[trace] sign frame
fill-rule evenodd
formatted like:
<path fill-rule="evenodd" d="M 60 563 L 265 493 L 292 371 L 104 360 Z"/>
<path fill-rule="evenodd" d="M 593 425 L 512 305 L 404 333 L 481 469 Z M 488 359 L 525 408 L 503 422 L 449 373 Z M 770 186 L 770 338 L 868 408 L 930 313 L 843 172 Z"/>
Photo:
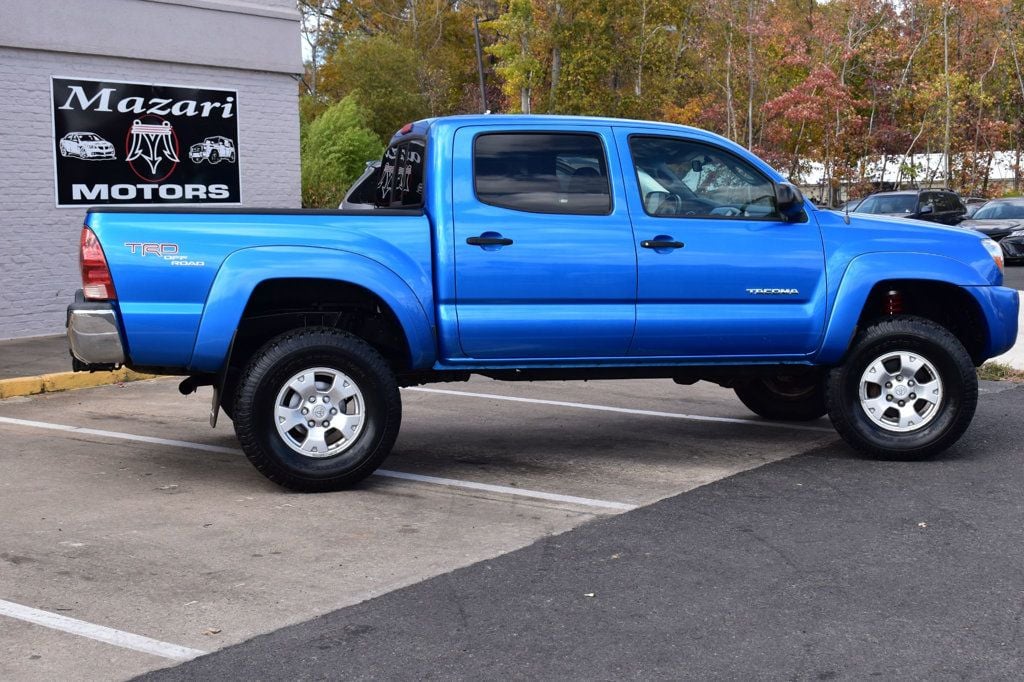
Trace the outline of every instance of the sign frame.
<path fill-rule="evenodd" d="M 49 78 L 49 106 L 51 117 L 50 144 L 54 174 L 53 191 L 54 207 L 60 209 L 84 209 L 110 207 L 158 208 L 164 206 L 193 207 L 199 209 L 206 207 L 238 207 L 244 205 L 244 195 L 243 184 L 244 170 L 242 156 L 237 150 L 242 149 L 242 102 L 237 89 L 233 87 L 167 83 L 152 81 L 130 81 L 117 78 L 110 78 L 91 76 L 74 76 L 51 74 Z M 236 133 L 236 164 L 238 179 L 238 201 L 175 201 L 141 202 L 72 203 L 60 203 L 60 179 L 58 168 L 57 106 L 54 97 L 55 80 L 63 80 L 98 83 L 107 83 L 147 87 L 161 87 L 197 90 L 206 90 L 230 93 L 234 96 L 234 114 Z"/>

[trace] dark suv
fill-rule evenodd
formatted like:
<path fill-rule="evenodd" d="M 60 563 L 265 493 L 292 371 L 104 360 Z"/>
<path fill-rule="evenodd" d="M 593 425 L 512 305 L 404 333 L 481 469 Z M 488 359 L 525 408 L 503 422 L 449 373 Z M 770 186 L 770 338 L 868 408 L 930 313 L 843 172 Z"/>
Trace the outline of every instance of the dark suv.
<path fill-rule="evenodd" d="M 953 191 L 924 189 L 926 190 L 909 190 L 877 193 L 867 197 L 857 206 L 854 212 L 915 219 L 951 225 L 958 224 L 963 218 L 967 210 L 958 196 Z"/>

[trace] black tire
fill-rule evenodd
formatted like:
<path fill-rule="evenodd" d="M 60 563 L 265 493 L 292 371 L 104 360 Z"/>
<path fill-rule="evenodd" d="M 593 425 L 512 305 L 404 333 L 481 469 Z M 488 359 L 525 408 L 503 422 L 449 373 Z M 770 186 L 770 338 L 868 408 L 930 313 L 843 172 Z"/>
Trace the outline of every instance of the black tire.
<path fill-rule="evenodd" d="M 212 164 L 217 164 L 220 160 L 220 155 L 216 149 L 210 151 L 209 158 L 209 162 Z"/>
<path fill-rule="evenodd" d="M 741 402 L 754 413 L 766 419 L 781 421 L 808 421 L 820 418 L 826 414 L 825 393 L 822 374 L 812 372 L 800 374 L 782 374 L 771 377 L 759 377 L 736 385 L 734 389 Z"/>
<path fill-rule="evenodd" d="M 401 420 L 401 399 L 393 372 L 379 353 L 364 341 L 346 332 L 326 327 L 311 327 L 285 333 L 270 341 L 258 351 L 243 372 L 237 388 L 233 411 L 235 432 L 247 457 L 260 472 L 279 485 L 303 492 L 317 492 L 337 490 L 353 485 L 372 473 L 388 455 L 398 434 Z M 293 446 L 306 428 L 302 423 L 283 435 L 275 422 L 275 414 L 291 380 L 314 368 L 325 369 L 349 380 L 359 392 L 357 416 L 362 414 L 358 434 L 350 439 L 341 437 L 341 431 L 324 429 L 324 444 L 343 449 L 329 456 L 300 454 Z M 314 393 L 317 401 L 327 394 L 319 382 L 322 375 L 317 373 Z M 281 405 L 281 409 L 295 410 L 305 405 L 306 397 L 300 395 L 295 407 Z M 316 426 L 305 436 L 314 444 Z M 345 417 L 342 401 L 336 400 L 329 406 L 338 405 Z M 337 439 L 332 446 L 328 442 L 329 436 Z M 323 411 L 318 402 L 315 409 Z"/>
<path fill-rule="evenodd" d="M 945 450 L 960 438 L 971 422 L 977 405 L 978 391 L 977 375 L 971 358 L 959 340 L 945 328 L 929 320 L 910 316 L 902 316 L 879 322 L 867 328 L 856 338 L 843 365 L 833 369 L 828 376 L 826 395 L 829 416 L 838 433 L 852 447 L 870 456 L 883 459 L 915 460 L 927 458 Z M 902 376 L 887 384 L 870 382 L 863 384 L 873 390 L 864 392 L 867 399 L 877 399 L 884 410 L 875 418 L 869 417 L 870 405 L 861 405 L 861 379 L 875 367 L 890 373 L 896 367 L 914 367 L 900 359 L 890 359 L 888 367 L 881 359 L 903 354 L 912 361 L 926 363 L 911 378 Z M 911 391 L 932 385 L 929 379 L 933 373 L 939 381 L 937 403 L 930 405 Z M 896 405 L 901 397 L 913 412 L 912 417 L 921 421 L 918 426 L 906 425 L 903 432 L 896 431 L 899 414 L 905 407 Z M 933 392 L 935 388 L 924 388 L 922 393 Z M 888 421 L 886 425 L 877 422 L 880 418 Z M 900 369 L 901 373 L 909 373 L 912 369 Z M 876 388 L 880 394 L 871 395 Z"/>

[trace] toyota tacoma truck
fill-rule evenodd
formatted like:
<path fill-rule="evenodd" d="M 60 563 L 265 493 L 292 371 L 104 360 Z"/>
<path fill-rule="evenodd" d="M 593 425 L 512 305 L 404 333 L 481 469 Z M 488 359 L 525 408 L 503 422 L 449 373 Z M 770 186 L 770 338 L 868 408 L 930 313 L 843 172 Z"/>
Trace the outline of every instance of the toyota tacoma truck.
<path fill-rule="evenodd" d="M 93 208 L 81 233 L 82 290 L 68 309 L 68 338 L 77 371 L 128 367 L 153 374 L 186 375 L 181 392 L 213 386 L 212 424 L 221 410 L 230 418 L 245 454 L 263 475 L 284 486 L 308 492 L 344 488 L 370 474 L 388 455 L 400 427 L 402 386 L 465 380 L 474 374 L 501 380 L 669 378 L 682 385 L 705 379 L 733 389 L 750 411 L 770 420 L 813 420 L 826 414 L 849 445 L 872 456 L 918 460 L 946 449 L 960 438 L 972 420 L 979 394 L 975 366 L 1013 346 L 1017 333 L 1018 293 L 1002 286 L 1002 252 L 996 243 L 972 231 L 817 209 L 768 165 L 737 144 L 706 131 L 676 125 L 600 118 L 482 115 L 439 118 L 408 124 L 393 137 L 380 163 L 374 209 L 364 211 L 153 208 Z"/>

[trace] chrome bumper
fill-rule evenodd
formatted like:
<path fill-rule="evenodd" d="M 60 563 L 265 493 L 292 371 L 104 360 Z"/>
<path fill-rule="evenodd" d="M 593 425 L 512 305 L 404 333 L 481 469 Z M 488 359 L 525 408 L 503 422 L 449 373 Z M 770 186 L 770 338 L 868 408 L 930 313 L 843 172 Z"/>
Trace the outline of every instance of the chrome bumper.
<path fill-rule="evenodd" d="M 103 302 L 86 302 L 77 300 L 67 309 L 67 336 L 72 356 L 80 362 L 74 364 L 74 369 L 106 369 L 123 364 L 125 360 L 116 314 L 112 304 Z"/>

